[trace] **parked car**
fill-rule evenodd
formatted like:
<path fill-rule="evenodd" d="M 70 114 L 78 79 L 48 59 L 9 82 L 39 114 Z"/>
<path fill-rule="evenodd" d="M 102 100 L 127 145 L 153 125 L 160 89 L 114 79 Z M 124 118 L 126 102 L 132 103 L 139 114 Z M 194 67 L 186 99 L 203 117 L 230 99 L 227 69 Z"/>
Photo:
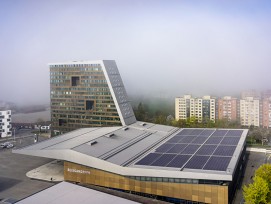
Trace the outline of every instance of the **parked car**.
<path fill-rule="evenodd" d="M 1 143 L 0 146 L 2 148 L 11 148 L 15 146 L 10 142 L 4 142 L 6 143 Z"/>

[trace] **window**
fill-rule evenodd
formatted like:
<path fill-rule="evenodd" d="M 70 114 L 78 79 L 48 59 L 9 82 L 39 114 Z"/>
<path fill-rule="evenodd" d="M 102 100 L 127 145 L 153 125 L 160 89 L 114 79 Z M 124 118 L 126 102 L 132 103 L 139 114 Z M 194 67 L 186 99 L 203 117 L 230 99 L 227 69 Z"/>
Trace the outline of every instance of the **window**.
<path fill-rule="evenodd" d="M 65 126 L 67 124 L 67 120 L 63 119 L 59 119 L 59 126 Z"/>
<path fill-rule="evenodd" d="M 94 107 L 94 101 L 92 100 L 86 100 L 86 110 L 92 110 Z"/>
<path fill-rule="evenodd" d="M 78 86 L 80 83 L 80 79 L 77 75 L 77 78 L 76 76 L 72 76 L 71 79 L 72 86 Z"/>

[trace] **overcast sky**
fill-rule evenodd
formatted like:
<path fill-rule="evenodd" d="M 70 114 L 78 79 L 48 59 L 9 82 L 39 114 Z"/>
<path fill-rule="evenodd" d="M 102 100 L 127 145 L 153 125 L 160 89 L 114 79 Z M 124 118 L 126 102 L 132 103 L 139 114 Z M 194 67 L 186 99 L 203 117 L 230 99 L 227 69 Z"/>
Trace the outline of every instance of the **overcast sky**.
<path fill-rule="evenodd" d="M 271 0 L 253 0 L 231 0 L 220 1 L 188 0 L 99 0 L 93 1 L 87 0 L 0 0 L 0 99 L 20 103 L 49 103 L 49 72 L 48 63 L 79 60 L 114 59 L 117 63 L 129 95 L 138 94 L 148 95 L 152 93 L 165 95 L 178 96 L 188 93 L 200 96 L 205 94 L 234 95 L 245 89 L 251 89 L 262 90 L 271 88 Z"/>

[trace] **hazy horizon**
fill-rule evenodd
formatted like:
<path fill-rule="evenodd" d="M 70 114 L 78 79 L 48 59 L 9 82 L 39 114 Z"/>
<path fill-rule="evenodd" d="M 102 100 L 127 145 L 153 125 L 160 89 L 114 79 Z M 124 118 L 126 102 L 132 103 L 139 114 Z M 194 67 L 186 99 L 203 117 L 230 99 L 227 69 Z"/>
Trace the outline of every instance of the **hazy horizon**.
<path fill-rule="evenodd" d="M 103 0 L 99 1 L 75 0 L 46 1 L 20 0 L 9 1 L 1 0 L 0 5 L 0 42 L 2 49 L 0 56 L 0 83 L 1 89 L 0 100 L 8 101 L 20 104 L 48 104 L 50 99 L 49 63 L 78 60 L 114 59 L 116 62 L 129 95 L 157 95 L 172 97 L 190 93 L 195 96 L 210 95 L 231 95 L 238 96 L 242 90 L 253 89 L 260 91 L 271 89 L 270 81 L 271 67 L 270 55 L 271 51 L 271 2 L 267 0 L 229 1 L 202 1 L 198 0 L 190 1 L 159 1 Z"/>

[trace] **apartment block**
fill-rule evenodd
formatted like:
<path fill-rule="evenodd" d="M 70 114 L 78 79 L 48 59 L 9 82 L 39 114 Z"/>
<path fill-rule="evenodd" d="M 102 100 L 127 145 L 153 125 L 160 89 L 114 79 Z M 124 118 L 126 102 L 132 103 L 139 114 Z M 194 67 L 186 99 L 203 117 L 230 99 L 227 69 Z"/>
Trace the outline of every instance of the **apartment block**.
<path fill-rule="evenodd" d="M 199 122 L 201 122 L 205 119 L 209 119 L 213 121 L 215 121 L 215 99 L 210 96 L 204 96 L 201 98 L 195 98 L 190 95 L 184 95 L 183 97 L 179 97 L 175 98 L 175 114 L 176 120 L 182 119 L 186 119 L 189 117 L 195 117 L 197 118 Z"/>
<path fill-rule="evenodd" d="M 132 108 L 128 100 L 127 94 L 125 89 L 116 64 L 114 60 L 99 60 L 95 61 L 77 61 L 61 63 L 53 63 L 49 64 L 50 70 L 50 86 L 52 131 L 53 135 L 68 132 L 79 128 L 88 127 L 117 126 L 124 125 L 128 125 L 136 121 Z"/>
<path fill-rule="evenodd" d="M 240 100 L 240 119 L 241 125 L 246 126 L 251 126 L 251 125 L 259 127 L 260 125 L 260 105 L 260 101 L 257 97 L 256 99 L 252 97 L 245 97 L 245 98 Z"/>
<path fill-rule="evenodd" d="M 269 98 L 267 98 L 263 99 L 262 104 L 262 126 L 265 128 L 271 128 L 271 97 Z"/>
<path fill-rule="evenodd" d="M 11 110 L 7 110 L 5 111 L 0 111 L 0 137 L 7 137 L 12 136 L 11 118 Z"/>
<path fill-rule="evenodd" d="M 234 121 L 238 119 L 238 102 L 239 102 L 237 98 L 233 98 L 230 96 L 226 96 L 217 100 L 217 115 L 218 119 L 226 119 L 229 121 Z"/>

